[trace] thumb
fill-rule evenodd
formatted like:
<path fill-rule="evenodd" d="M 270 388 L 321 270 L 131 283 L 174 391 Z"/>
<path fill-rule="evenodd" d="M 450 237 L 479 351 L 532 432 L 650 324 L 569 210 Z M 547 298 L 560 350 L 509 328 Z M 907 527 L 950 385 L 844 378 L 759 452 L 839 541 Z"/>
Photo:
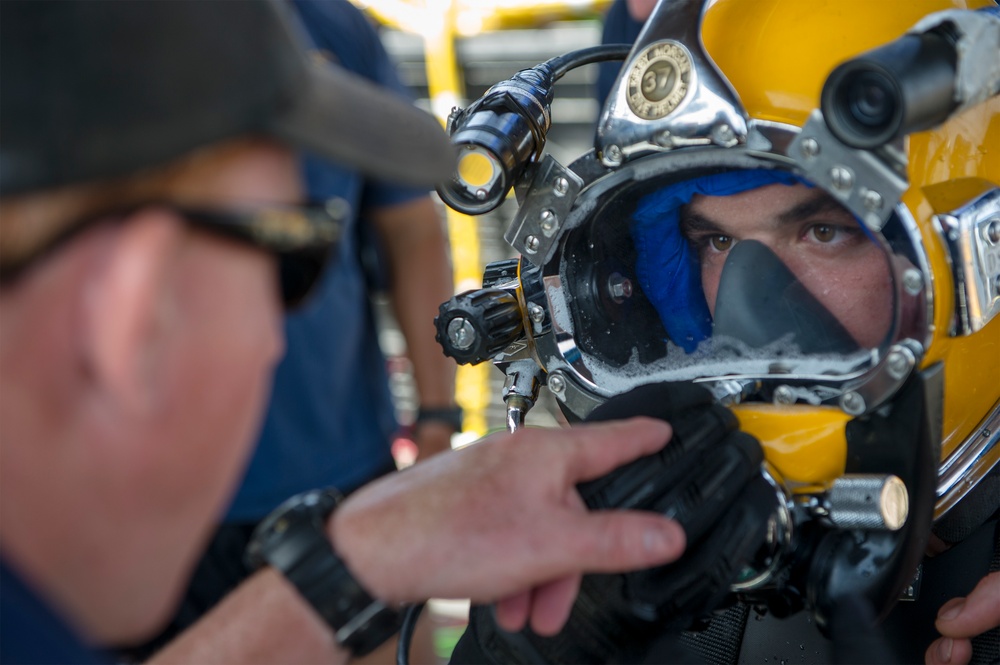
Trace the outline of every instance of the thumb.
<path fill-rule="evenodd" d="M 969 595 L 963 599 L 953 599 L 943 605 L 936 619 L 936 627 L 941 634 L 950 637 L 964 638 L 976 636 L 1000 625 L 1000 576 L 1000 572 L 993 572 L 982 578 Z"/>

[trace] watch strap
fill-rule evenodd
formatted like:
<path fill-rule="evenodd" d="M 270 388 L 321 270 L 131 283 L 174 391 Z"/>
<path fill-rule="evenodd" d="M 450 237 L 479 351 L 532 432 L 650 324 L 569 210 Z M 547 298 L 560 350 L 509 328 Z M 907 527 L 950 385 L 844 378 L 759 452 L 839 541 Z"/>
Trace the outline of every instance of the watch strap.
<path fill-rule="evenodd" d="M 427 422 L 441 422 L 451 426 L 454 431 L 458 432 L 462 431 L 463 418 L 464 414 L 462 408 L 458 406 L 452 407 L 430 408 L 422 407 L 418 410 L 415 423 L 419 424 Z"/>
<path fill-rule="evenodd" d="M 316 549 L 303 558 L 293 567 L 283 572 L 318 613 L 334 631 L 336 641 L 356 656 L 362 656 L 371 652 L 399 630 L 401 619 L 400 613 L 386 606 L 382 601 L 372 598 L 358 583 L 342 561 L 328 544 L 326 553 Z"/>
<path fill-rule="evenodd" d="M 401 614 L 368 594 L 337 555 L 325 531 L 325 522 L 342 498 L 338 491 L 331 489 L 315 490 L 298 495 L 286 501 L 257 527 L 248 547 L 246 557 L 248 565 L 255 569 L 267 564 L 280 571 L 331 628 L 338 643 L 356 656 L 367 655 L 399 630 Z"/>

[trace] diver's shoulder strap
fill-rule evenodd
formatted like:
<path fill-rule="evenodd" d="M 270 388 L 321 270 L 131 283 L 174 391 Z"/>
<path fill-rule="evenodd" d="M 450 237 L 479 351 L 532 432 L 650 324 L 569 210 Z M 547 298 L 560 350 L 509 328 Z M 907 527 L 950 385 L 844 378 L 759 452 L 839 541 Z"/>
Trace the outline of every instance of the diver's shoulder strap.
<path fill-rule="evenodd" d="M 936 536 L 947 543 L 955 544 L 964 540 L 992 517 L 998 510 L 997 498 L 1000 494 L 1000 465 L 998 465 L 980 480 L 968 494 L 946 514 L 934 523 L 932 530 Z"/>
<path fill-rule="evenodd" d="M 700 631 L 687 631 L 681 634 L 680 642 L 698 655 L 704 663 L 719 664 L 737 664 L 749 614 L 749 605 L 737 603 L 721 614 L 713 618 L 705 629 Z"/>

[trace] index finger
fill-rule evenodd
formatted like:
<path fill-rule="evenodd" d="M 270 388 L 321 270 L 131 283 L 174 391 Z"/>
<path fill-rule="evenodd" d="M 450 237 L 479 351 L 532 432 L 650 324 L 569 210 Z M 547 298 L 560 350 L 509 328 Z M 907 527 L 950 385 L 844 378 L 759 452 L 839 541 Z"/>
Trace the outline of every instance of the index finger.
<path fill-rule="evenodd" d="M 672 435 L 672 427 L 664 421 L 643 416 L 626 420 L 578 425 L 566 431 L 572 438 L 574 448 L 566 466 L 572 482 L 580 482 L 595 479 L 626 463 L 659 450 L 667 443 Z"/>

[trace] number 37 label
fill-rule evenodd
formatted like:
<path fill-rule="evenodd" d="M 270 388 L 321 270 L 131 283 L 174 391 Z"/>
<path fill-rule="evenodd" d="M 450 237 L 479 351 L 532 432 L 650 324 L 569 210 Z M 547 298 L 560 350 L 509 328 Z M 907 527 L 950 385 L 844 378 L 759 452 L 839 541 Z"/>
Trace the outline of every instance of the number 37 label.
<path fill-rule="evenodd" d="M 649 47 L 633 64 L 628 77 L 627 101 L 630 108 L 640 118 L 650 120 L 659 119 L 673 112 L 688 94 L 692 66 L 690 57 L 684 47 L 672 42 L 660 42 Z"/>

